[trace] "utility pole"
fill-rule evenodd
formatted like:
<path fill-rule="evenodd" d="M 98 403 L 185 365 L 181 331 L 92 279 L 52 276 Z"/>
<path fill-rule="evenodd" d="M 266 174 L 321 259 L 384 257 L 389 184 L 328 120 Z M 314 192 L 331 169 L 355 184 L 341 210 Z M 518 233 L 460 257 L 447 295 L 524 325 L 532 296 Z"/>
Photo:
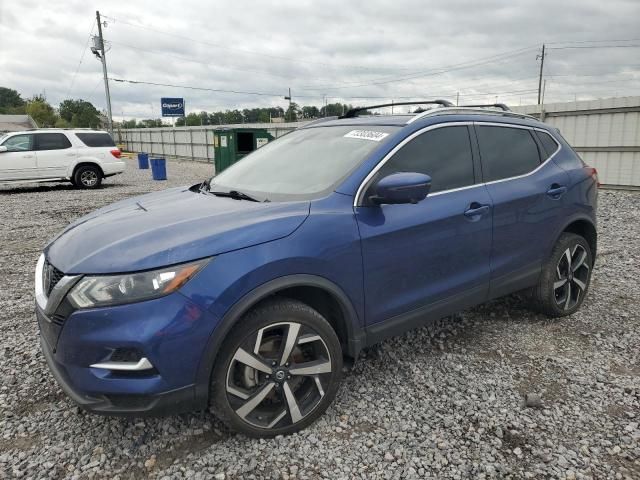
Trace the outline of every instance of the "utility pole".
<path fill-rule="evenodd" d="M 288 108 L 289 116 L 289 121 L 291 121 L 291 107 L 292 101 L 291 94 L 291 90 L 289 87 L 288 92 L 288 96 L 285 96 L 284 98 L 285 100 L 289 100 L 289 110 Z"/>
<path fill-rule="evenodd" d="M 456 95 L 456 106 L 460 105 L 459 104 L 459 90 Z"/>
<path fill-rule="evenodd" d="M 111 104 L 110 94 L 108 80 L 106 61 L 105 49 L 103 36 L 102 31 L 102 25 L 99 11 L 96 11 L 96 17 L 98 29 L 99 39 L 99 44 L 98 48 L 100 49 L 104 80 L 106 100 L 108 117 L 108 123 L 109 131 L 113 137 L 113 126 Z"/>
<path fill-rule="evenodd" d="M 541 59 L 539 75 L 538 95 L 537 100 L 538 105 L 540 105 L 542 100 L 542 86 L 543 72 L 545 56 L 545 44 L 542 45 L 542 50 L 541 54 L 536 57 Z"/>

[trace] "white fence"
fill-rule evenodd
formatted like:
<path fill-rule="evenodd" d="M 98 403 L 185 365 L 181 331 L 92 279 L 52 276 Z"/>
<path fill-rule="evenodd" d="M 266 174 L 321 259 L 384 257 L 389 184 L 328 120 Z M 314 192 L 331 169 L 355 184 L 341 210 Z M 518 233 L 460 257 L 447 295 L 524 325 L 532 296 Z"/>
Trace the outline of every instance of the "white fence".
<path fill-rule="evenodd" d="M 634 96 L 575 102 L 547 104 L 543 106 L 543 121 L 560 129 L 561 133 L 580 155 L 587 164 L 597 168 L 601 184 L 615 186 L 640 187 L 640 97 Z M 540 116 L 540 107 L 536 105 L 513 108 L 515 111 Z"/>
<path fill-rule="evenodd" d="M 128 152 L 146 152 L 150 155 L 200 161 L 212 162 L 214 158 L 213 139 L 213 132 L 222 128 L 264 128 L 272 135 L 277 138 L 300 126 L 305 125 L 310 122 L 297 122 L 293 123 L 242 124 L 217 126 L 173 127 L 130 129 L 121 129 L 116 132 L 118 143 L 123 144 Z"/>
<path fill-rule="evenodd" d="M 563 135 L 588 164 L 598 169 L 600 181 L 606 185 L 640 187 L 640 96 L 575 102 L 547 104 L 543 106 L 543 121 L 560 129 Z M 122 130 L 118 132 L 121 141 L 129 151 L 138 152 L 143 151 L 154 155 L 202 161 L 213 161 L 213 131 L 225 127 L 237 127 L 265 128 L 276 138 L 308 122 L 274 124 L 254 124 L 190 127 L 135 129 Z M 540 116 L 540 105 L 513 107 L 514 111 Z"/>

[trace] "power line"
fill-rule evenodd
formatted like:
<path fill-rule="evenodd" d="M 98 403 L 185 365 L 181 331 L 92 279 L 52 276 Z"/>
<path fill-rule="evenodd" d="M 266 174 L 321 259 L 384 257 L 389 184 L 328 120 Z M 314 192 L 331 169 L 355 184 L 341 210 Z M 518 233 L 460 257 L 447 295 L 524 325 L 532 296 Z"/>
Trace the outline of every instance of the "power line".
<path fill-rule="evenodd" d="M 352 84 L 341 86 L 330 86 L 298 87 L 304 90 L 334 90 L 346 88 L 356 88 L 366 86 L 382 85 L 392 83 L 448 73 L 449 72 L 502 61 L 535 49 L 536 47 L 526 47 L 520 49 L 495 55 L 477 60 L 465 62 L 422 72 L 416 73 L 401 77 L 381 79 L 366 83 Z"/>
<path fill-rule="evenodd" d="M 553 47 L 548 47 L 549 50 L 554 50 L 577 49 L 583 49 L 606 48 L 635 48 L 640 47 L 640 44 L 631 44 L 629 45 L 593 45 L 583 46 L 579 45 L 575 46 Z"/>
<path fill-rule="evenodd" d="M 282 97 L 281 93 L 256 92 L 250 91 L 231 90 L 200 87 L 170 84 L 155 82 L 151 82 L 134 80 L 113 78 L 109 77 L 109 80 L 122 83 L 139 84 L 157 86 L 161 86 L 194 90 L 209 91 L 213 92 L 226 93 L 240 94 L 275 97 Z"/>
<path fill-rule="evenodd" d="M 65 97 L 68 98 L 72 88 L 73 88 L 75 81 L 77 75 L 84 58 L 91 36 L 95 27 L 95 24 L 92 18 L 90 31 L 87 37 L 87 39 L 81 53 L 80 59 L 73 76 L 69 87 Z"/>

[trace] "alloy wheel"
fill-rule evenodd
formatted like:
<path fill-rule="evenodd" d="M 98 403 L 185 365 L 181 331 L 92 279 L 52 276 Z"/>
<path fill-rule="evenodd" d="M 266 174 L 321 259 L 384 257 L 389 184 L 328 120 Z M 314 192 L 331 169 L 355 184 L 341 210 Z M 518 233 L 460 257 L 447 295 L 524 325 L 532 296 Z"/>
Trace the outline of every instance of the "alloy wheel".
<path fill-rule="evenodd" d="M 566 249 L 556 265 L 556 277 L 553 285 L 555 300 L 559 308 L 566 311 L 574 308 L 579 302 L 581 298 L 585 294 L 589 280 L 590 270 L 587 251 L 582 245 L 578 244 Z"/>
<path fill-rule="evenodd" d="M 96 172 L 92 170 L 86 170 L 81 173 L 80 178 L 82 185 L 89 187 L 95 186 L 98 180 L 98 176 Z"/>
<path fill-rule="evenodd" d="M 329 387 L 332 370 L 332 360 L 326 344 L 320 335 L 309 326 L 293 322 L 283 322 L 269 325 L 258 330 L 247 336 L 235 352 L 228 367 L 225 385 L 228 403 L 241 420 L 255 427 L 266 429 L 281 428 L 298 423 L 310 414 L 320 403 Z"/>

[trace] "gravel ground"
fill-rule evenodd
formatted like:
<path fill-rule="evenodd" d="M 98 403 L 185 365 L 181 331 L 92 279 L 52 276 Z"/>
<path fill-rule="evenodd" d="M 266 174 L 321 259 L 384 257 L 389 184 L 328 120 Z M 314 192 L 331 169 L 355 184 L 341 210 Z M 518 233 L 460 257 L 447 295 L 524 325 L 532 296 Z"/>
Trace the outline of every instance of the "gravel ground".
<path fill-rule="evenodd" d="M 209 412 L 159 419 L 106 418 L 81 412 L 58 388 L 41 355 L 33 310 L 32 271 L 43 244 L 67 223 L 96 208 L 125 197 L 175 185 L 194 183 L 211 172 L 211 165 L 192 163 L 169 163 L 169 182 L 151 182 L 149 171 L 138 171 L 131 160 L 126 174 L 108 179 L 102 191 L 79 191 L 65 185 L 0 187 L 0 271 L 4 280 L 0 300 L 0 477 L 45 478 L 474 478 L 640 478 L 640 194 L 602 191 L 600 197 L 600 249 L 591 291 L 580 313 L 556 322 L 529 312 L 523 302 L 514 296 L 463 312 L 454 318 L 387 341 L 363 354 L 344 380 L 335 403 L 317 423 L 297 435 L 257 441 L 229 432 Z"/>

